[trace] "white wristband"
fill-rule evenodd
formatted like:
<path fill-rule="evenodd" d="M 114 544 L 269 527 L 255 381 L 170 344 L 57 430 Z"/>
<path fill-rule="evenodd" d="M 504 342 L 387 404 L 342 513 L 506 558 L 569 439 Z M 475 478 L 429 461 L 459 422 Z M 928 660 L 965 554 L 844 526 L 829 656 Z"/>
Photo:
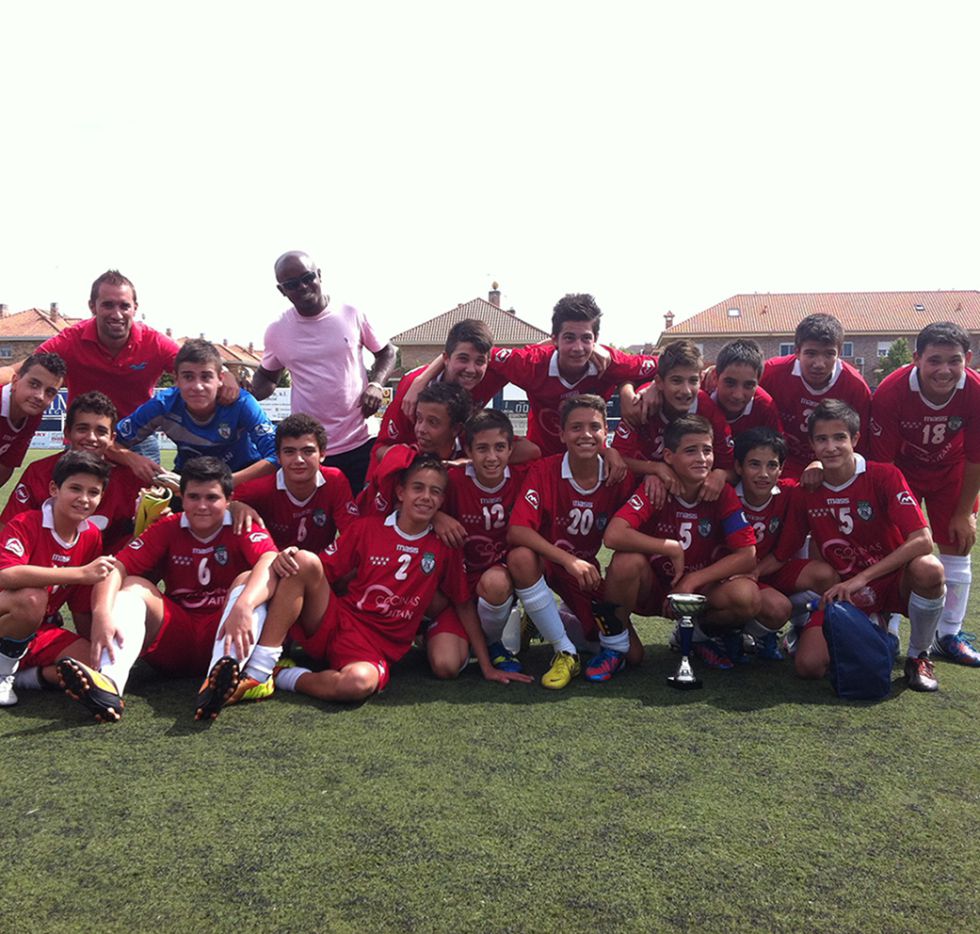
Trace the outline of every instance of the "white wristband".
<path fill-rule="evenodd" d="M 377 388 L 383 392 L 383 388 L 384 388 L 379 382 L 373 381 L 367 382 L 367 386 L 376 386 Z"/>

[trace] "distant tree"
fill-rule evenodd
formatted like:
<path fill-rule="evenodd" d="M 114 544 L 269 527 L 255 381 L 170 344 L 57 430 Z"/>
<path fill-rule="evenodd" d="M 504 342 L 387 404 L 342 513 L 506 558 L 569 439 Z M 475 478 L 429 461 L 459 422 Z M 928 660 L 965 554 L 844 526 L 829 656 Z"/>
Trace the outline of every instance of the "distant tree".
<path fill-rule="evenodd" d="M 887 355 L 881 361 L 875 372 L 880 381 L 893 371 L 907 364 L 912 362 L 912 355 L 907 341 L 903 338 L 899 338 L 890 345 Z"/>

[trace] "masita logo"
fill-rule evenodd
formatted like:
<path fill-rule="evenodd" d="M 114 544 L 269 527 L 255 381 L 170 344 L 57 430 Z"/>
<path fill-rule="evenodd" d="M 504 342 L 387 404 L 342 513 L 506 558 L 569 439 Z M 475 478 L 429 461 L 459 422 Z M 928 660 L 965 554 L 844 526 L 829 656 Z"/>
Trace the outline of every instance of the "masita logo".
<path fill-rule="evenodd" d="M 915 498 L 908 490 L 902 490 L 897 495 L 897 500 L 900 505 L 907 506 L 915 505 Z"/>
<path fill-rule="evenodd" d="M 4 546 L 6 550 L 20 557 L 23 557 L 25 553 L 25 549 L 23 544 L 19 539 L 11 537 L 13 538 L 8 539 Z"/>
<path fill-rule="evenodd" d="M 528 489 L 525 494 L 525 499 L 533 508 L 538 509 L 539 507 L 539 495 L 537 491 L 533 489 Z"/>

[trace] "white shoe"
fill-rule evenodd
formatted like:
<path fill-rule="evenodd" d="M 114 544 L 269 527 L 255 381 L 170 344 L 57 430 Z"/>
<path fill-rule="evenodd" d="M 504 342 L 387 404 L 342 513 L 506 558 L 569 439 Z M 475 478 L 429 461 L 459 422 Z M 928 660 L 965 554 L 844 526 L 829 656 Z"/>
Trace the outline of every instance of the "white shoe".
<path fill-rule="evenodd" d="M 12 706 L 18 704 L 18 698 L 13 688 L 15 673 L 11 673 L 0 677 L 0 706 Z"/>

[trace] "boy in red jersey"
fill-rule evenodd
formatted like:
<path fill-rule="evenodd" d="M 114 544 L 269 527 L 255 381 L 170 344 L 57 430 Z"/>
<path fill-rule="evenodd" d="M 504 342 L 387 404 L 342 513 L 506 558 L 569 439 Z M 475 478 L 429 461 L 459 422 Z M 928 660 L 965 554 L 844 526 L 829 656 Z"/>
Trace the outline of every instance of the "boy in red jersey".
<path fill-rule="evenodd" d="M 450 466 L 445 511 L 462 524 L 466 537 L 463 549 L 464 566 L 470 588 L 477 596 L 477 610 L 493 665 L 505 671 L 521 671 L 520 661 L 503 645 L 502 637 L 513 603 L 513 582 L 506 567 L 507 531 L 510 517 L 527 473 L 527 465 L 509 466 L 514 440 L 513 426 L 505 413 L 491 409 L 481 411 L 470 418 L 464 427 L 464 449 L 471 463 Z"/>
<path fill-rule="evenodd" d="M 102 461 L 114 439 L 117 411 L 110 399 L 101 392 L 92 391 L 76 396 L 68 408 L 65 420 L 65 439 L 69 450 L 89 452 Z M 132 535 L 135 504 L 143 483 L 125 466 L 112 466 L 105 492 L 89 520 L 101 530 L 104 553 L 113 553 L 124 545 Z M 28 465 L 0 515 L 0 528 L 22 512 L 40 508 L 48 496 L 54 469 L 64 452 L 58 452 Z"/>
<path fill-rule="evenodd" d="M 963 328 L 949 321 L 928 325 L 917 337 L 913 363 L 892 372 L 881 383 L 872 398 L 870 452 L 871 459 L 893 464 L 901 470 L 916 497 L 927 506 L 929 522 L 944 570 L 947 590 L 946 601 L 933 648 L 934 653 L 966 666 L 980 666 L 980 653 L 961 632 L 972 580 L 971 551 L 976 541 L 977 496 L 980 491 L 980 375 L 968 366 L 972 360 L 969 337 Z"/>
<path fill-rule="evenodd" d="M 607 432 L 605 400 L 595 395 L 578 395 L 562 402 L 560 435 L 566 454 L 547 457 L 533 463 L 509 521 L 507 566 L 517 594 L 542 637 L 553 646 L 555 655 L 541 682 L 545 688 L 564 689 L 581 670 L 577 647 L 566 631 L 550 588 L 557 591 L 582 625 L 585 641 L 596 642 L 602 621 L 595 618 L 592 601 L 602 601 L 602 579 L 597 558 L 608 519 L 628 498 L 635 480 L 630 476 L 611 487 L 606 481 L 606 466 L 600 454 Z M 618 630 L 604 635 L 604 648 L 590 662 L 589 671 L 611 665 L 618 667 L 627 659 L 637 665 L 644 651 L 632 628 L 614 627 Z"/>
<path fill-rule="evenodd" d="M 860 420 L 856 412 L 840 400 L 829 399 L 819 404 L 809 415 L 809 429 L 814 456 L 823 464 L 823 482 L 815 491 L 802 489 L 773 553 L 777 561 L 784 562 L 797 552 L 809 532 L 823 557 L 843 579 L 823 593 L 821 603 L 845 599 L 868 612 L 908 613 L 912 630 L 904 674 L 912 690 L 935 691 L 939 687 L 928 655 L 943 607 L 945 590 L 942 565 L 932 553 L 932 538 L 921 511 L 901 472 L 893 465 L 867 461 L 854 451 L 859 439 Z M 803 678 L 822 678 L 828 670 L 829 654 L 822 628 L 823 613 L 815 611 L 801 633 L 795 659 L 797 673 Z"/>
<path fill-rule="evenodd" d="M 465 578 L 460 550 L 446 547 L 435 534 L 431 522 L 443 501 L 448 480 L 446 469 L 437 458 L 421 453 L 406 469 L 396 489 L 398 509 L 386 518 L 372 516 L 355 521 L 339 539 L 335 551 L 322 556 L 323 566 L 337 595 L 324 591 L 322 620 L 305 620 L 306 607 L 292 632 L 312 656 L 324 658 L 330 667 L 318 673 L 301 667 L 281 667 L 276 674 L 276 687 L 331 701 L 356 702 L 384 689 L 390 677 L 390 665 L 403 657 L 411 647 L 426 610 L 441 593 L 452 603 L 427 633 L 429 661 L 437 678 L 455 678 L 466 664 L 471 645 L 486 679 L 503 683 L 531 680 L 523 674 L 498 671 L 491 663 Z M 290 576 L 282 580 L 279 598 L 270 612 L 264 640 L 282 639 L 295 616 L 287 614 L 284 596 L 292 585 Z M 297 595 L 305 589 L 301 581 L 294 587 Z"/>
<path fill-rule="evenodd" d="M 75 633 L 44 621 L 56 614 L 62 605 L 75 597 L 79 590 L 104 579 L 112 568 L 112 559 L 101 555 L 101 536 L 97 527 L 88 521 L 104 490 L 110 470 L 105 462 L 87 453 L 69 452 L 58 460 L 50 486 L 50 499 L 40 508 L 12 518 L 3 532 L 0 547 L 0 707 L 18 703 L 14 687 L 38 688 L 56 679 L 55 664 L 69 657 L 86 658 L 90 649 L 88 642 Z"/>
<path fill-rule="evenodd" d="M 843 344 L 844 331 L 839 321 L 829 314 L 812 314 L 802 319 L 796 328 L 794 354 L 770 359 L 766 362 L 761 384 L 776 403 L 788 446 L 788 455 L 783 475 L 790 479 L 799 479 L 812 459 L 808 428 L 809 413 L 824 399 L 839 399 L 856 411 L 863 426 L 867 426 L 870 413 L 870 390 L 859 372 L 839 359 Z"/>
<path fill-rule="evenodd" d="M 633 611 L 642 615 L 663 615 L 665 599 L 669 592 L 700 593 L 708 597 L 708 609 L 701 623 L 707 632 L 733 633 L 759 614 L 760 602 L 758 587 L 748 576 L 755 568 L 755 537 L 732 487 L 726 484 L 713 502 L 700 496 L 713 468 L 713 427 L 702 415 L 685 415 L 668 424 L 664 437 L 664 459 L 680 482 L 680 492 L 669 495 L 662 508 L 656 508 L 643 490 L 639 488 L 610 521 L 603 543 L 616 552 L 607 571 L 606 596 L 616 606 L 615 616 L 625 625 Z M 704 634 L 696 646 L 712 641 Z M 715 654 L 725 657 L 724 651 L 715 645 Z"/>
<path fill-rule="evenodd" d="M 668 493 L 680 493 L 681 483 L 664 459 L 664 436 L 669 424 L 685 415 L 699 415 L 705 417 L 713 428 L 714 469 L 698 495 L 710 501 L 716 499 L 729 479 L 734 479 L 731 433 L 723 413 L 700 386 L 703 363 L 701 353 L 692 341 L 678 340 L 667 345 L 660 357 L 654 382 L 659 395 L 659 411 L 653 413 L 647 422 L 637 427 L 622 419 L 614 437 L 613 446 L 623 457 L 628 468 L 638 475 L 657 478 L 646 484 L 647 492 L 656 506 L 662 505 Z"/>
<path fill-rule="evenodd" d="M 756 640 L 759 656 L 776 660 L 782 657 L 776 643 L 776 633 L 788 619 L 800 616 L 799 627 L 805 622 L 807 605 L 840 579 L 826 562 L 799 557 L 792 558 L 780 568 L 772 553 L 798 490 L 797 482 L 780 479 L 787 451 L 784 437 L 767 427 L 756 427 L 740 434 L 735 442 L 735 465 L 739 480 L 735 489 L 747 520 L 754 529 L 757 567 L 755 573 L 759 583 L 761 604 L 757 620 L 745 628 Z"/>
<path fill-rule="evenodd" d="M 160 671 L 176 676 L 210 671 L 197 697 L 196 718 L 212 718 L 239 684 L 239 669 L 244 666 L 246 675 L 259 684 L 268 683 L 281 650 L 252 650 L 261 629 L 265 603 L 274 592 L 276 580 L 270 569 L 277 552 L 268 531 L 258 528 L 235 535 L 226 506 L 233 486 L 228 465 L 213 457 L 189 459 L 183 466 L 180 483 L 184 512 L 159 520 L 117 554 L 111 574 L 93 590 L 92 667 L 74 663 L 69 691 L 92 708 L 121 698 L 131 667 L 140 656 Z M 161 572 L 166 589 L 165 596 L 151 579 Z"/>
<path fill-rule="evenodd" d="M 710 379 L 715 387 L 710 393 L 710 398 L 723 413 L 734 440 L 743 432 L 759 426 L 765 426 L 781 434 L 782 429 L 777 408 L 772 398 L 759 384 L 764 368 L 764 360 L 758 344 L 754 340 L 740 339 L 725 344 L 718 354 Z"/>
<path fill-rule="evenodd" d="M 9 383 L 0 388 L 0 488 L 9 479 L 14 469 L 19 467 L 47 408 L 56 397 L 66 375 L 66 364 L 59 355 L 51 353 L 34 353 L 27 357 Z"/>
<path fill-rule="evenodd" d="M 286 417 L 276 428 L 276 451 L 280 466 L 276 473 L 247 481 L 234 489 L 233 502 L 250 507 L 247 513 L 253 521 L 261 518 L 280 550 L 295 545 L 317 554 L 332 544 L 338 532 L 346 528 L 358 515 L 347 479 L 339 469 L 323 466 L 322 461 L 327 452 L 327 435 L 322 425 L 308 415 L 298 413 Z M 242 527 L 236 515 L 236 528 Z"/>

